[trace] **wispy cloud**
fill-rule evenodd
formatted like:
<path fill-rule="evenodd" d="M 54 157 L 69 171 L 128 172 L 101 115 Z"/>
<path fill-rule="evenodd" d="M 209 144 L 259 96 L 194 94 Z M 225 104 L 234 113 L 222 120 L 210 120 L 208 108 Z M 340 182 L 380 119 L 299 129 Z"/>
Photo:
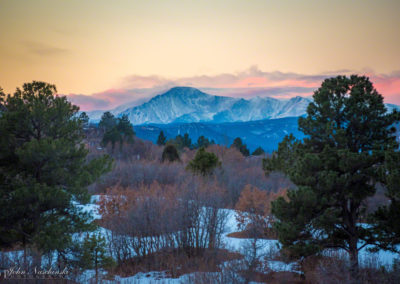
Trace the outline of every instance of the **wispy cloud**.
<path fill-rule="evenodd" d="M 39 42 L 33 41 L 22 41 L 21 44 L 29 53 L 40 56 L 52 56 L 66 54 L 70 51 L 69 50 L 65 48 L 53 46 L 46 43 Z"/>
<path fill-rule="evenodd" d="M 345 69 L 336 71 L 325 72 L 318 74 L 303 74 L 277 71 L 273 72 L 264 72 L 254 66 L 245 71 L 231 74 L 227 73 L 213 76 L 197 76 L 171 79 L 158 76 L 141 76 L 133 75 L 123 78 L 118 89 L 113 89 L 87 96 L 76 97 L 80 95 L 70 95 L 71 100 L 73 100 L 84 109 L 109 109 L 122 104 L 134 101 L 143 102 L 153 96 L 161 93 L 174 86 L 189 86 L 198 88 L 203 91 L 215 95 L 250 98 L 257 96 L 263 97 L 266 96 L 278 98 L 290 98 L 296 96 L 310 97 L 325 78 L 341 75 L 360 74 L 369 76 L 379 92 L 384 95 L 386 102 L 391 103 L 400 104 L 400 70 L 387 74 L 376 74 L 370 70 L 366 70 L 359 72 Z"/>
<path fill-rule="evenodd" d="M 89 110 L 96 109 L 100 110 L 109 108 L 110 104 L 108 100 L 105 100 L 91 96 L 86 95 L 74 94 L 70 94 L 69 93 L 68 98 L 73 104 L 79 105 L 82 110 Z"/>
<path fill-rule="evenodd" d="M 129 106 L 138 105 L 146 101 L 154 94 L 155 90 L 151 88 L 152 89 L 136 89 L 132 90 L 116 89 L 110 89 L 102 92 L 96 93 L 90 95 L 76 94 L 68 94 L 67 97 L 71 102 L 79 106 L 81 110 L 85 111 L 96 110 L 109 110 L 121 105 L 125 104 L 129 104 Z"/>
<path fill-rule="evenodd" d="M 400 69 L 389 74 L 375 74 L 372 72 L 365 74 L 370 77 L 375 87 L 378 91 L 380 93 L 385 97 L 385 101 L 388 103 L 400 104 Z"/>
<path fill-rule="evenodd" d="M 283 86 L 288 87 L 301 87 L 308 88 L 318 86 L 323 79 L 339 74 L 343 74 L 342 70 L 339 72 L 330 72 L 314 75 L 310 75 L 294 73 L 286 73 L 277 71 L 273 72 L 266 72 L 262 71 L 255 66 L 254 66 L 245 71 L 232 74 L 228 73 L 211 76 L 197 76 L 172 79 L 163 78 L 158 76 L 135 76 L 135 75 L 124 77 L 120 85 L 124 88 L 152 88 L 158 86 L 180 85 L 191 86 L 201 88 L 264 88 L 279 87 Z M 346 74 L 351 72 L 346 70 Z"/>

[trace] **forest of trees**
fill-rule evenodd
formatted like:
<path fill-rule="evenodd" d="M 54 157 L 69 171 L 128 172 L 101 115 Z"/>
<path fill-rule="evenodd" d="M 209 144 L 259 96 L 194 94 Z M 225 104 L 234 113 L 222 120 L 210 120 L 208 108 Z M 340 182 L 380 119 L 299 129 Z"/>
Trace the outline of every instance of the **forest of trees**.
<path fill-rule="evenodd" d="M 38 267 L 52 267 L 57 270 L 68 269 L 68 279 L 82 283 L 83 271 L 94 270 L 93 282 L 98 283 L 107 275 L 111 280 L 115 275 L 130 276 L 138 272 L 167 271 L 172 278 L 198 270 L 215 273 L 194 275 L 193 283 L 248 283 L 252 281 L 271 283 L 398 283 L 400 279 L 400 262 L 394 262 L 391 267 L 360 265 L 360 251 L 366 248 L 400 253 L 400 154 L 394 126 L 400 119 L 399 112 L 388 113 L 380 95 L 366 76 L 327 78 L 316 91 L 304 117 L 299 118 L 299 128 L 306 136 L 302 141 L 288 134 L 274 153 L 267 153 L 260 147 L 251 153 L 240 137 L 235 138 L 230 147 L 219 145 L 202 135 L 194 142 L 187 133 L 169 139 L 161 130 L 155 144 L 135 137 L 135 131 L 127 116 L 117 117 L 106 111 L 98 124 L 91 124 L 86 114 L 62 96 L 58 96 L 55 85 L 35 81 L 25 84 L 12 95 L 6 95 L 0 88 L 0 268 L 19 266 L 31 272 Z M 296 271 L 273 271 L 269 265 L 270 261 L 296 263 Z M 246 245 L 233 253 L 226 242 L 227 237 L 244 239 Z M 273 251 L 260 257 L 265 240 L 278 240 L 280 245 Z M 224 234 L 232 211 L 238 227 L 228 237 Z M 86 208 L 98 207 L 97 215 Z M 9 252 L 17 252 L 12 259 Z"/>

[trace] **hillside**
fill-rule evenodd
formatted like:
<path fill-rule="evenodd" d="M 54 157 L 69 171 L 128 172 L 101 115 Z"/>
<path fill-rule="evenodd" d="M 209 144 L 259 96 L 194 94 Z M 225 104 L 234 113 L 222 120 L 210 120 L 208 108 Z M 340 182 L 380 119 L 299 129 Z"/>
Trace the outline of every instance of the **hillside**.
<path fill-rule="evenodd" d="M 184 123 L 162 124 L 154 124 L 135 126 L 134 128 L 137 136 L 142 139 L 149 140 L 155 143 L 160 132 L 162 130 L 168 139 L 173 138 L 180 134 L 188 133 L 194 144 L 198 137 L 202 135 L 210 139 L 214 140 L 217 144 L 229 146 L 236 137 L 240 137 L 247 145 L 251 151 L 260 146 L 266 151 L 269 152 L 276 150 L 279 143 L 285 135 L 292 133 L 299 139 L 305 137 L 298 129 L 297 123 L 298 117 L 286 117 L 288 118 L 262 120 L 245 122 L 219 123 Z"/>

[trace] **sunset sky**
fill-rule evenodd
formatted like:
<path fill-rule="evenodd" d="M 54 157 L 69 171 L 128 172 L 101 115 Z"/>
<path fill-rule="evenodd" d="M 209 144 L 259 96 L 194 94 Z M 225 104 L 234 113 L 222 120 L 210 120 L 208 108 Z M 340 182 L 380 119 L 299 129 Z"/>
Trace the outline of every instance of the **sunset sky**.
<path fill-rule="evenodd" d="M 386 102 L 400 104 L 400 0 L 386 1 L 312 1 L 204 0 L 200 1 L 174 0 L 112 1 L 108 0 L 74 1 L 40 0 L 36 1 L 18 0 L 0 0 L 0 86 L 8 93 L 25 82 L 40 80 L 56 84 L 59 93 L 67 95 L 84 110 L 109 108 L 132 101 L 141 101 L 170 87 L 180 85 L 194 86 L 213 94 L 249 97 L 260 95 L 286 98 L 297 95 L 310 96 L 324 78 L 335 75 L 356 73 L 369 75 L 379 92 L 385 96 Z"/>

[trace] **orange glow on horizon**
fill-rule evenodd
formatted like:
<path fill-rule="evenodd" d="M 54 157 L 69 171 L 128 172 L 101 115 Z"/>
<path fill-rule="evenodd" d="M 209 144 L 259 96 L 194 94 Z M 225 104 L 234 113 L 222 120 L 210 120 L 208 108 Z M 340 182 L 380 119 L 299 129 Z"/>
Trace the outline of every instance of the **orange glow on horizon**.
<path fill-rule="evenodd" d="M 173 86 L 182 85 L 204 88 L 227 89 L 216 93 L 237 95 L 243 90 L 243 96 L 264 95 L 283 97 L 291 95 L 311 95 L 313 89 L 318 87 L 325 76 L 356 73 L 370 73 L 372 81 L 389 102 L 400 104 L 399 73 L 400 67 L 400 34 L 398 30 L 400 23 L 400 1 L 346 0 L 328 1 L 266 0 L 211 0 L 197 1 L 163 0 L 132 1 L 122 0 L 70 1 L 52 0 L 2 0 L 0 4 L 0 85 L 6 93 L 11 93 L 25 82 L 36 80 L 49 82 L 56 85 L 60 94 L 69 94 L 87 107 L 108 107 L 156 94 Z M 91 95 L 92 102 L 78 94 Z"/>

